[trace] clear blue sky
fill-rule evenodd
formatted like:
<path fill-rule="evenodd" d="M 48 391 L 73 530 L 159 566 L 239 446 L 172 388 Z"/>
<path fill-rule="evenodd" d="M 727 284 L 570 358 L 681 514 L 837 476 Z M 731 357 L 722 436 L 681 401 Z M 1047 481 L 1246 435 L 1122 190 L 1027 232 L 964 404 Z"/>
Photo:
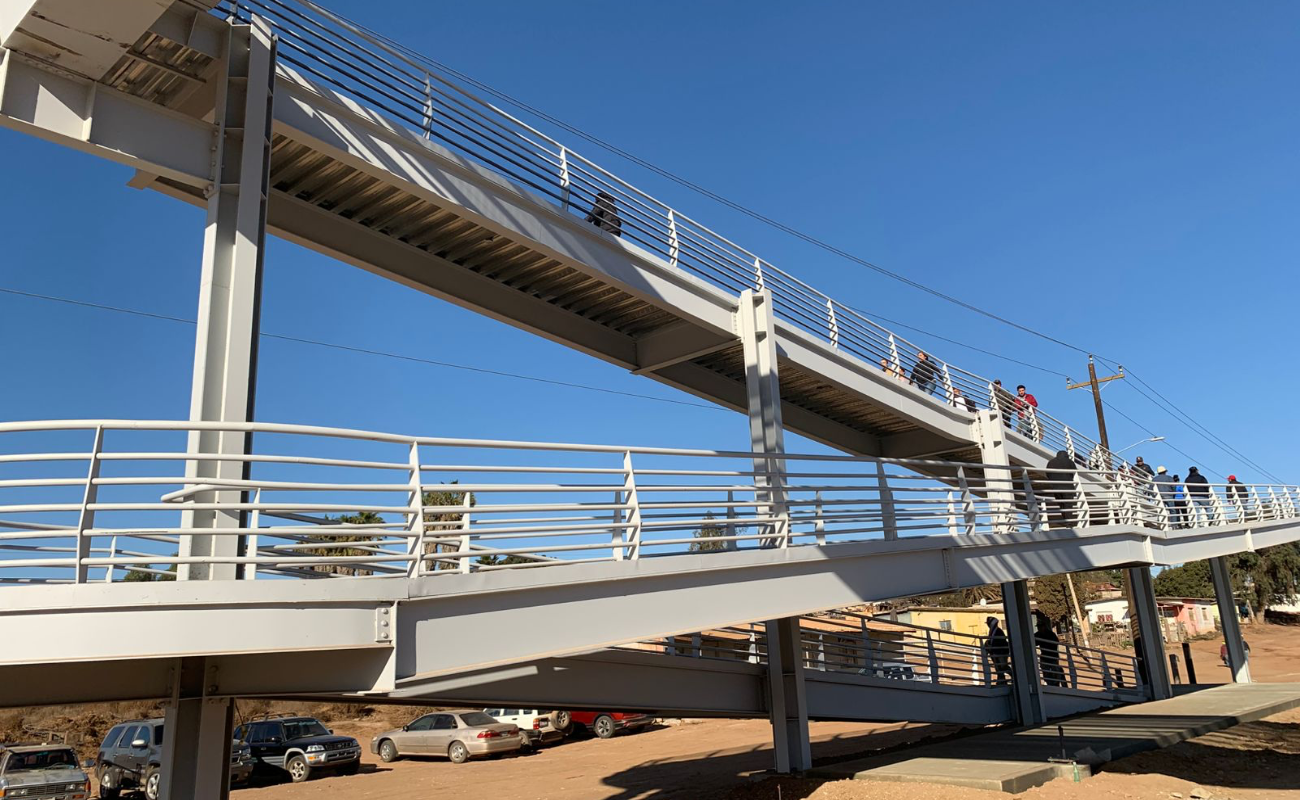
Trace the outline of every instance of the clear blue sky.
<path fill-rule="evenodd" d="M 1234 7 L 1205 2 L 1135 6 L 1075 4 L 711 3 L 373 3 L 331 0 L 330 7 L 696 182 L 882 265 L 1124 363 L 1245 454 L 1292 482 L 1297 379 L 1294 329 L 1298 236 L 1300 6 L 1276 2 Z M 743 446 L 747 426 L 731 412 L 612 396 L 269 340 L 263 343 L 258 418 L 439 435 L 722 447 Z M 128 169 L 0 129 L 6 191 L 0 197 L 5 244 L 0 286 L 193 318 L 196 307 L 203 213 L 161 195 L 127 189 Z M 280 241 L 271 242 L 266 261 L 264 330 L 694 402 L 694 398 Z M 0 294 L 0 332 L 7 343 L 9 389 L 0 395 L 0 418 L 79 417 L 185 418 L 193 352 L 192 327 Z M 575 141 L 574 148 L 848 303 L 1082 378 L 1082 356 L 961 311 L 792 239 Z M 917 336 L 944 359 L 1005 382 L 1029 384 L 1045 410 L 1093 434 L 1090 398 L 1061 379 Z M 1120 382 L 1103 397 L 1198 459 L 1203 470 L 1263 480 L 1263 476 L 1192 433 Z M 1161 444 L 1133 451 L 1184 474 L 1189 461 Z M 1146 434 L 1112 414 L 1112 443 L 1118 448 Z"/>

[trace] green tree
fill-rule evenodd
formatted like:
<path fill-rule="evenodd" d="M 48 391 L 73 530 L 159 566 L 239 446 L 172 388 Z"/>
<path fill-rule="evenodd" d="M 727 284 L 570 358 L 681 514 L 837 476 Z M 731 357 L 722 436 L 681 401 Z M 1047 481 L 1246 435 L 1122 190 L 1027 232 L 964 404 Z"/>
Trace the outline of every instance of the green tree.
<path fill-rule="evenodd" d="M 1205 560 L 1167 568 L 1155 576 L 1153 583 L 1157 595 L 1167 597 L 1214 597 L 1214 592 L 1209 563 Z"/>
<path fill-rule="evenodd" d="M 690 552 L 709 552 L 726 550 L 727 542 L 717 540 L 717 537 L 727 536 L 727 528 L 721 525 L 711 524 L 706 524 L 694 531 L 694 537 L 696 541 L 692 542 L 689 548 Z M 714 516 L 710 513 L 705 516 L 706 521 L 713 520 Z"/>
<path fill-rule="evenodd" d="M 493 554 L 489 554 L 478 557 L 477 563 L 484 566 L 509 566 L 514 565 L 536 563 L 534 560 L 518 554 L 499 555 Z"/>
<path fill-rule="evenodd" d="M 1034 579 L 1033 591 L 1036 608 L 1055 623 L 1074 618 L 1074 606 L 1066 574 L 1041 577 Z M 1097 581 L 1087 579 L 1087 573 L 1071 577 L 1074 582 L 1074 589 L 1082 612 L 1082 605 L 1098 597 L 1097 584 L 1111 582 L 1105 579 Z"/>
<path fill-rule="evenodd" d="M 450 489 L 422 492 L 422 503 L 425 508 L 441 508 L 441 511 L 426 511 L 424 515 L 425 537 L 424 556 L 434 556 L 443 553 L 455 553 L 460 549 L 459 534 L 468 517 L 469 511 L 477 502 L 473 494 Z M 455 560 L 426 560 L 424 569 L 438 571 L 460 569 Z"/>
<path fill-rule="evenodd" d="M 122 579 L 125 582 L 151 582 L 172 581 L 176 580 L 176 564 L 168 565 L 167 571 L 161 573 L 144 571 L 136 569 L 129 569 Z"/>
<path fill-rule="evenodd" d="M 382 531 L 367 530 L 356 534 L 321 533 L 307 535 L 307 541 L 327 543 L 332 545 L 344 543 L 373 543 L 382 539 Z M 351 548 L 330 546 L 326 547 L 303 549 L 302 553 L 322 557 L 353 556 L 372 555 L 375 548 Z M 368 525 L 381 524 L 385 521 L 376 512 L 365 511 L 355 514 L 324 518 L 331 524 L 354 525 Z M 353 576 L 373 574 L 373 570 L 364 566 L 349 564 L 312 565 L 313 571 L 337 575 Z"/>

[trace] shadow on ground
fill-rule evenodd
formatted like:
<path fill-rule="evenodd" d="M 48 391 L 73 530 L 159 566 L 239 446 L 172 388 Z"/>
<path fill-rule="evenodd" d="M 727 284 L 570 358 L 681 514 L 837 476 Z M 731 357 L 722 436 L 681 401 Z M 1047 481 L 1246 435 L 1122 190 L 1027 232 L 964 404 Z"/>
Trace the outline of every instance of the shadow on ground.
<path fill-rule="evenodd" d="M 1300 789 L 1300 723 L 1257 721 L 1214 733 L 1161 750 L 1140 754 L 1103 766 L 1099 771 L 1120 774 L 1161 774 L 1216 787 L 1273 790 Z"/>

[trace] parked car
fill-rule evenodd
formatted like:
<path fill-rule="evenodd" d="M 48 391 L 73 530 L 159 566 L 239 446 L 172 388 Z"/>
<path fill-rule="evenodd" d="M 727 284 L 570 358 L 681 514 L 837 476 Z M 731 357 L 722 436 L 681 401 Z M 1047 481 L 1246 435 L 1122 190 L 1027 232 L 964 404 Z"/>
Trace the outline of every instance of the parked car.
<path fill-rule="evenodd" d="M 523 735 L 525 748 L 534 748 L 541 745 L 561 740 L 564 736 L 564 731 L 558 728 L 555 723 L 559 713 L 533 709 L 495 708 L 487 708 L 482 711 L 499 722 L 515 724 Z M 565 711 L 563 719 L 568 720 L 568 715 Z"/>
<path fill-rule="evenodd" d="M 911 681 L 927 681 L 926 677 L 917 674 L 913 666 L 903 662 L 880 662 L 859 671 L 858 674 L 866 676 Z"/>
<path fill-rule="evenodd" d="M 357 773 L 360 766 L 360 744 L 355 738 L 334 734 L 315 718 L 289 715 L 282 715 L 253 720 L 237 727 L 235 736 L 250 747 L 254 769 L 272 772 L 286 771 L 293 783 L 307 781 L 316 772 L 322 770 L 348 775 Z"/>
<path fill-rule="evenodd" d="M 109 800 L 118 797 L 123 790 L 142 789 L 147 800 L 158 800 L 160 789 L 164 719 L 134 720 L 121 723 L 111 728 L 99 748 L 95 762 L 95 768 L 100 787 L 100 797 Z M 253 769 L 253 761 L 249 748 L 241 742 L 232 742 L 230 772 L 232 784 L 241 784 L 247 781 Z"/>
<path fill-rule="evenodd" d="M 90 780 L 79 764 L 75 752 L 69 747 L 62 745 L 0 745 L 0 798 L 39 798 L 43 800 L 85 800 L 90 797 Z"/>
<path fill-rule="evenodd" d="M 631 732 L 640 730 L 652 722 L 652 717 L 642 713 L 633 713 L 598 711 L 569 711 L 574 732 L 588 731 L 603 739 L 611 738 L 620 730 Z"/>
<path fill-rule="evenodd" d="M 517 725 L 498 721 L 479 710 L 452 710 L 426 714 L 399 728 L 381 733 L 371 739 L 371 751 L 387 763 L 408 755 L 423 755 L 447 757 L 454 763 L 461 764 L 473 757 L 492 756 L 515 752 L 523 746 L 524 736 Z"/>

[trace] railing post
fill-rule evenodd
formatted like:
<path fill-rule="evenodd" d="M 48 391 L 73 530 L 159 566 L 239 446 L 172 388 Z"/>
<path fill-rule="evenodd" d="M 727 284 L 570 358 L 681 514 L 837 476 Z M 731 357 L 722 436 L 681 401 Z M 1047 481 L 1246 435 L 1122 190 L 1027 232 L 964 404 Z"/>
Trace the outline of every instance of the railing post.
<path fill-rule="evenodd" d="M 1268 490 L 1270 501 L 1270 511 L 1273 519 L 1277 520 L 1282 519 L 1281 509 L 1275 492 L 1272 486 L 1268 486 Z"/>
<path fill-rule="evenodd" d="M 410 518 L 407 525 L 408 549 L 408 577 L 412 578 L 419 577 L 422 573 L 424 564 L 426 531 L 420 463 L 419 444 L 414 441 L 410 444 L 408 481 L 410 488 L 408 499 L 408 514 Z"/>
<path fill-rule="evenodd" d="M 569 169 L 568 165 L 567 148 L 561 147 L 559 152 L 560 164 L 560 184 L 562 209 L 567 212 L 570 207 L 571 186 Z"/>
<path fill-rule="evenodd" d="M 883 535 L 884 540 L 895 540 L 899 537 L 896 509 L 892 491 L 889 485 L 884 463 L 877 459 L 876 464 L 878 494 L 881 507 Z"/>
<path fill-rule="evenodd" d="M 1101 669 L 1103 676 L 1103 686 L 1106 691 L 1111 691 L 1113 687 L 1112 677 L 1109 668 L 1105 651 L 1100 651 L 1100 659 Z"/>
<path fill-rule="evenodd" d="M 255 491 L 253 503 L 254 507 L 249 517 L 249 528 L 253 531 L 246 535 L 246 555 L 254 558 L 258 557 L 259 535 L 256 531 L 260 528 L 260 508 L 262 500 L 262 491 L 260 487 Z M 242 577 L 246 580 L 254 580 L 257 576 L 258 566 L 257 562 L 250 562 L 243 565 Z"/>
<path fill-rule="evenodd" d="M 961 497 L 962 523 L 965 535 L 975 535 L 977 520 L 975 501 L 966 478 L 964 467 L 958 466 L 956 478 Z"/>
<path fill-rule="evenodd" d="M 94 525 L 94 511 L 92 507 L 97 501 L 97 482 L 100 470 L 100 455 L 103 443 L 103 426 L 96 426 L 82 501 L 79 512 L 75 546 L 75 583 L 88 583 L 88 567 L 85 561 L 90 558 L 93 537 L 86 532 Z M 110 580 L 115 566 L 111 564 L 106 567 Z"/>
<path fill-rule="evenodd" d="M 760 258 L 756 257 L 754 262 L 755 280 L 755 292 L 761 292 L 766 291 L 765 280 Z"/>
<path fill-rule="evenodd" d="M 627 520 L 629 524 L 630 535 L 628 539 L 628 545 L 630 549 L 629 559 L 634 560 L 639 559 L 642 530 L 642 519 L 632 460 L 631 451 L 624 451 L 624 465 L 626 502 L 630 507 Z"/>
<path fill-rule="evenodd" d="M 898 348 L 894 335 L 890 332 L 888 339 L 891 363 L 901 373 L 902 369 Z"/>
<path fill-rule="evenodd" d="M 825 633 L 820 631 L 817 635 L 818 639 L 817 650 L 817 669 L 823 672 L 827 670 L 827 666 L 825 648 Z"/>
<path fill-rule="evenodd" d="M 826 302 L 828 318 L 828 338 L 833 348 L 839 349 L 839 330 L 833 301 L 829 299 Z"/>
<path fill-rule="evenodd" d="M 1079 471 L 1071 471 L 1071 486 L 1073 493 L 1073 503 L 1075 511 L 1075 528 L 1087 527 L 1091 516 Z"/>
<path fill-rule="evenodd" d="M 462 503 L 463 508 L 460 526 L 461 531 L 458 548 L 462 555 L 459 566 L 460 573 L 470 573 L 473 568 L 473 560 L 470 555 L 472 544 L 472 536 L 471 529 L 472 523 L 470 510 L 472 499 L 471 491 L 464 491 Z"/>
<path fill-rule="evenodd" d="M 1078 689 L 1078 676 L 1074 653 L 1074 647 L 1068 646 L 1065 648 L 1067 660 L 1067 667 L 1071 689 L 1072 688 Z"/>
<path fill-rule="evenodd" d="M 758 635 L 752 627 L 749 633 L 749 642 L 748 659 L 749 663 L 756 664 L 760 662 L 760 657 L 758 643 Z"/>
<path fill-rule="evenodd" d="M 425 73 L 424 90 L 424 97 L 422 121 L 422 127 L 423 137 L 427 140 L 431 138 L 431 134 L 433 118 L 433 97 L 431 80 L 427 72 Z"/>
<path fill-rule="evenodd" d="M 1003 415 L 1004 412 L 999 401 L 997 389 L 994 384 L 990 382 L 987 386 L 989 401 L 989 408 L 998 415 L 1004 424 L 1010 423 Z"/>
<path fill-rule="evenodd" d="M 1027 469 L 1022 469 L 1022 479 L 1030 531 L 1034 533 L 1043 529 L 1043 516 L 1035 495 Z"/>
<path fill-rule="evenodd" d="M 990 657 L 987 645 L 987 639 L 980 647 L 983 682 L 985 686 L 993 686 L 993 680 Z"/>
<path fill-rule="evenodd" d="M 950 372 L 948 365 L 944 362 L 942 370 L 943 381 L 945 392 L 946 402 L 951 405 L 955 405 L 956 398 Z M 962 411 L 966 410 L 963 404 Z"/>
<path fill-rule="evenodd" d="M 1064 436 L 1067 452 L 1073 462 L 1076 458 L 1076 450 L 1071 432 L 1068 426 L 1063 426 Z"/>
<path fill-rule="evenodd" d="M 734 537 L 738 535 L 735 521 L 737 517 L 734 502 L 734 491 L 730 490 L 727 493 L 727 498 L 726 517 L 728 522 L 727 529 L 727 537 Z M 733 538 L 729 538 L 724 542 L 724 549 L 731 551 L 739 549 L 739 541 Z"/>
<path fill-rule="evenodd" d="M 613 560 L 618 561 L 624 560 L 625 530 L 622 524 L 624 520 L 624 508 L 616 507 L 612 513 L 613 526 L 611 530 L 611 547 Z M 615 490 L 614 495 L 614 504 L 621 507 L 624 502 L 624 490 Z M 627 477 L 625 473 L 623 485 L 627 486 Z"/>
<path fill-rule="evenodd" d="M 674 268 L 678 268 L 679 254 L 680 252 L 678 234 L 674 211 L 670 208 L 667 213 L 668 225 L 668 254 L 670 266 Z"/>
<path fill-rule="evenodd" d="M 1226 525 L 1228 521 L 1226 511 L 1226 507 L 1220 498 L 1218 492 L 1212 487 L 1210 487 L 1210 494 L 1217 525 Z"/>
<path fill-rule="evenodd" d="M 816 541 L 819 547 L 826 545 L 825 524 L 823 513 L 822 493 L 819 490 L 815 496 L 815 519 L 814 524 L 816 536 Z"/>
<path fill-rule="evenodd" d="M 702 638 L 700 632 L 691 633 L 690 644 L 692 657 L 697 658 L 702 658 Z"/>
<path fill-rule="evenodd" d="M 954 492 L 948 491 L 946 495 L 947 513 L 947 527 L 950 535 L 958 535 L 957 507 Z"/>
<path fill-rule="evenodd" d="M 927 654 L 931 678 L 931 682 L 935 684 L 940 683 L 939 664 L 938 658 L 931 631 L 926 630 L 926 638 Z"/>

